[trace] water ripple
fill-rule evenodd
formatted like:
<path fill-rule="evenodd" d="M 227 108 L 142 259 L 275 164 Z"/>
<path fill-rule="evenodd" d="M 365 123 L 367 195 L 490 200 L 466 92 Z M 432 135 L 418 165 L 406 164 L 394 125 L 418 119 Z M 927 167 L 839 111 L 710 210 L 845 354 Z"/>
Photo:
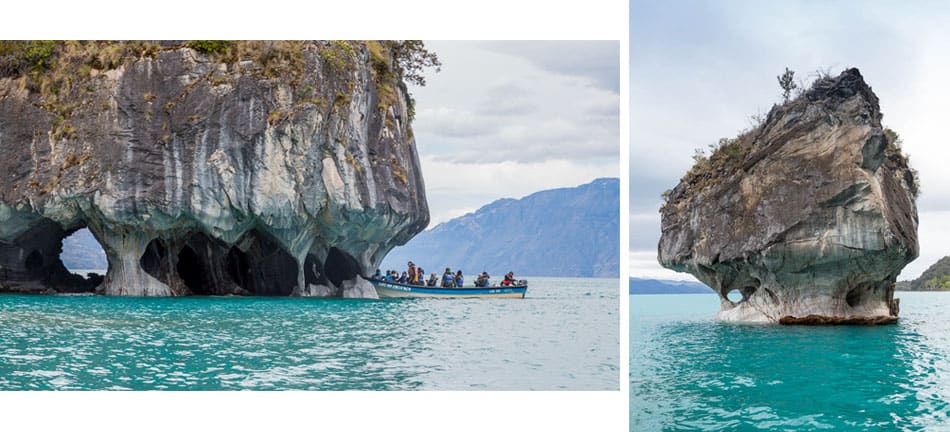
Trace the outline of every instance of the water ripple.
<path fill-rule="evenodd" d="M 617 389 L 619 356 L 617 280 L 602 279 L 564 279 L 536 278 L 525 300 L 386 300 L 376 301 L 268 298 L 113 298 L 94 296 L 40 296 L 0 295 L 0 389 L 204 389 L 223 390 L 318 389 L 322 390 L 463 389 Z"/>
<path fill-rule="evenodd" d="M 832 429 L 862 429 L 915 430 L 945 427 L 950 409 L 950 323 L 942 317 L 950 304 L 948 293 L 902 293 L 902 317 L 898 325 L 875 327 L 794 327 L 730 324 L 714 320 L 719 301 L 712 295 L 631 296 L 631 427 L 635 430 Z"/>

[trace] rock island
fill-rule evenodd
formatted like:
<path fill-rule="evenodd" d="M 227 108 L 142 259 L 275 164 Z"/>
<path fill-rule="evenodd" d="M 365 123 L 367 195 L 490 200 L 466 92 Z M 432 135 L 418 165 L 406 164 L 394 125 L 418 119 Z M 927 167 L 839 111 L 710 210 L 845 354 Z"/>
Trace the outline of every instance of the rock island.
<path fill-rule="evenodd" d="M 878 99 L 857 69 L 848 69 L 836 77 L 822 77 L 795 99 L 773 107 L 761 123 L 734 139 L 722 139 L 713 154 L 699 161 L 667 195 L 667 203 L 661 208 L 662 228 L 658 258 L 663 267 L 692 274 L 720 295 L 720 320 L 798 324 L 873 324 L 895 322 L 900 308 L 894 296 L 895 281 L 902 268 L 918 256 L 916 196 L 919 188 L 916 176 L 900 148 L 897 134 L 882 126 Z M 733 290 L 742 294 L 737 302 L 727 296 Z"/>

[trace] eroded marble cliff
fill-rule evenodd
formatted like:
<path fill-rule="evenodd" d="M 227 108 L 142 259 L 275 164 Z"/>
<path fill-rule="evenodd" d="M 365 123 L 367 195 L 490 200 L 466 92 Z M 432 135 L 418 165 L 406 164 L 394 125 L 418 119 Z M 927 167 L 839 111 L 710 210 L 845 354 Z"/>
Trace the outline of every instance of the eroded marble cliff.
<path fill-rule="evenodd" d="M 904 266 L 918 256 L 916 197 L 917 179 L 897 144 L 897 134 L 882 128 L 878 100 L 857 69 L 847 70 L 837 77 L 820 78 L 803 95 L 783 105 L 773 107 L 761 125 L 735 139 L 722 141 L 713 156 L 699 161 L 670 193 L 662 211 L 662 235 L 659 245 L 659 262 L 667 268 L 692 274 L 719 293 L 721 303 L 720 320 L 789 323 L 812 316 L 799 322 L 829 323 L 892 322 L 898 314 L 898 301 L 893 297 L 895 278 Z M 735 302 L 726 297 L 733 289 L 742 293 L 742 300 Z"/>
<path fill-rule="evenodd" d="M 0 83 L 0 287 L 4 291 L 96 291 L 105 294 L 159 296 L 201 294 L 233 294 L 374 297 L 376 293 L 365 279 L 390 249 L 409 240 L 427 225 L 429 216 L 416 149 L 409 124 L 412 108 L 391 44 L 374 42 L 241 42 L 222 47 L 167 42 L 127 44 L 70 42 L 54 46 L 46 64 L 9 68 Z M 106 251 L 109 267 L 103 282 L 69 275 L 58 259 L 62 238 L 82 227 L 88 227 Z"/>

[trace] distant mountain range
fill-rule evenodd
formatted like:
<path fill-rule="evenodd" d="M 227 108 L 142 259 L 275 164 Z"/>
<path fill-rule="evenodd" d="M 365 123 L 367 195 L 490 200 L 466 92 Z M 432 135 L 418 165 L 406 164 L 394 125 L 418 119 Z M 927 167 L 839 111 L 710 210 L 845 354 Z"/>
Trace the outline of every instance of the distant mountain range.
<path fill-rule="evenodd" d="M 104 270 L 108 268 L 107 260 L 104 252 L 102 248 L 88 229 L 83 228 L 77 231 L 70 236 L 63 240 L 62 253 L 60 257 L 64 265 L 69 269 Z"/>
<path fill-rule="evenodd" d="M 433 229 L 422 232 L 404 246 L 395 248 L 384 260 L 382 268 L 404 270 L 409 260 L 421 266 L 429 273 L 441 274 L 445 267 L 462 270 L 467 276 L 487 271 L 497 279 L 509 270 L 520 276 L 619 277 L 619 178 L 602 178 L 581 186 L 540 191 L 519 199 L 501 199 L 484 206 L 476 211 L 440 224 Z"/>
<path fill-rule="evenodd" d="M 707 286 L 701 283 L 689 281 L 659 280 L 653 279 L 630 278 L 629 285 L 629 292 L 631 295 L 638 294 L 714 294 L 713 290 Z"/>

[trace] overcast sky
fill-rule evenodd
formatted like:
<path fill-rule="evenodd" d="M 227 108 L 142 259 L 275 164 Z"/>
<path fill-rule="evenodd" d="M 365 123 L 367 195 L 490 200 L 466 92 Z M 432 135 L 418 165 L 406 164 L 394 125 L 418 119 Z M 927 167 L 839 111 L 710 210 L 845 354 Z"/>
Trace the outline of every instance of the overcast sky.
<path fill-rule="evenodd" d="M 519 198 L 540 190 L 579 185 L 600 177 L 619 177 L 619 41 L 525 42 L 484 41 L 478 42 L 426 41 L 426 48 L 437 53 L 443 65 L 441 72 L 427 71 L 427 86 L 410 88 L 416 99 L 416 117 L 413 126 L 422 165 L 432 220 L 429 227 L 472 211 L 499 198 Z"/>
<path fill-rule="evenodd" d="M 776 76 L 788 66 L 810 82 L 809 72 L 821 69 L 836 74 L 848 67 L 858 67 L 880 100 L 884 124 L 900 133 L 913 167 L 919 170 L 923 192 L 918 202 L 921 256 L 905 268 L 899 279 L 913 279 L 940 257 L 950 254 L 950 171 L 946 167 L 950 154 L 943 128 L 950 94 L 950 8 L 946 2 L 804 1 L 769 2 L 751 1 L 693 1 L 659 2 L 634 0 L 631 5 L 631 69 L 631 207 L 630 270 L 633 277 L 692 279 L 687 275 L 663 269 L 655 261 L 659 230 L 660 193 L 674 186 L 692 163 L 693 150 L 749 127 L 749 115 L 766 112 L 781 98 Z"/>

